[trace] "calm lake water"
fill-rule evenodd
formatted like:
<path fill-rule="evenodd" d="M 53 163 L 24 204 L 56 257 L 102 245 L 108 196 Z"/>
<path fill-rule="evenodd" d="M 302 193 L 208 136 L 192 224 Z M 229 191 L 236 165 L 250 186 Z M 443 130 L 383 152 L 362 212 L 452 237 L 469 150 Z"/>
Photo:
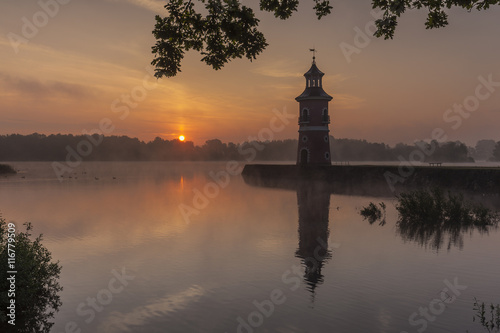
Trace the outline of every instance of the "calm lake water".
<path fill-rule="evenodd" d="M 60 183 L 56 178 L 50 163 L 13 163 L 20 173 L 0 180 L 0 211 L 7 222 L 15 222 L 20 229 L 25 221 L 33 222 L 34 234 L 43 233 L 45 245 L 62 267 L 60 282 L 64 289 L 61 294 L 62 306 L 55 318 L 54 332 L 73 332 L 72 326 L 89 333 L 138 332 L 312 332 L 485 332 L 479 325 L 472 321 L 474 297 L 486 302 L 500 303 L 500 233 L 494 230 L 485 235 L 475 232 L 462 234 L 462 241 L 449 246 L 446 236 L 442 244 L 419 242 L 404 236 L 396 228 L 395 197 L 353 196 L 321 192 L 321 186 L 291 190 L 248 186 L 240 175 L 223 178 L 226 163 L 143 163 L 116 162 L 84 163 Z M 370 224 L 359 215 L 361 207 L 384 201 L 387 206 L 386 225 Z M 212 178 L 219 174 L 219 186 Z"/>

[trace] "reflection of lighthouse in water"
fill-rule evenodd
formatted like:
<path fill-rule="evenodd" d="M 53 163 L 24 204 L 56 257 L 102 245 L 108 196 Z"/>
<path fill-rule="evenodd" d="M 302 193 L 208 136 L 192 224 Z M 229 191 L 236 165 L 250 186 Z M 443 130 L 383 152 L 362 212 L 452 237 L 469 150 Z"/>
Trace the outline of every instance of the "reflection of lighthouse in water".
<path fill-rule="evenodd" d="M 312 292 L 313 302 L 316 287 L 323 283 L 322 267 L 324 262 L 331 257 L 331 251 L 328 250 L 329 222 L 330 191 L 326 188 L 325 184 L 309 182 L 300 184 L 297 188 L 297 192 L 299 223 L 298 231 L 299 233 L 299 239 L 298 248 L 296 252 L 296 257 L 301 258 L 305 269 L 304 278 L 309 290 Z"/>

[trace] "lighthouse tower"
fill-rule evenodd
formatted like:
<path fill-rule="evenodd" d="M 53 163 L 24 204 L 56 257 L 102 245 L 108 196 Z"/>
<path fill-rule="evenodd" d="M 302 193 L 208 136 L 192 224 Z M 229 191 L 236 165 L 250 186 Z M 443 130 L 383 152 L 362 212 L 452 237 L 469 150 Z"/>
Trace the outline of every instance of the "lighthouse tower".
<path fill-rule="evenodd" d="M 328 111 L 328 104 L 333 98 L 323 90 L 322 81 L 324 74 L 317 68 L 314 54 L 311 68 L 304 74 L 306 81 L 306 87 L 303 93 L 295 99 L 299 102 L 300 109 L 299 120 L 299 136 L 297 160 L 297 164 L 302 166 L 313 165 L 330 165 L 331 161 L 329 141 L 329 129 L 330 117 Z"/>

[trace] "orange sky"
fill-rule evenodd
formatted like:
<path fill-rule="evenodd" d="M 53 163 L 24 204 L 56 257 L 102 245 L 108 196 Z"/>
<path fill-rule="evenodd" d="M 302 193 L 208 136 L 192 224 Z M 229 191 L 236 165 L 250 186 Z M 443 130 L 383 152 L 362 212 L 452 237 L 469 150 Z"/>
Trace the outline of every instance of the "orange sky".
<path fill-rule="evenodd" d="M 482 96 L 489 93 L 466 117 L 447 110 L 475 95 L 480 76 L 500 83 L 500 46 L 498 42 L 500 7 L 477 13 L 468 13 L 463 10 L 451 10 L 448 28 L 436 30 L 424 30 L 425 12 L 409 12 L 402 17 L 394 40 L 364 39 L 358 34 L 372 21 L 370 1 L 333 1 L 334 13 L 320 21 L 316 20 L 310 4 L 305 2 L 291 20 L 281 21 L 266 13 L 258 13 L 263 31 L 270 45 L 256 61 L 236 60 L 216 72 L 198 60 L 202 57 L 196 52 L 188 53 L 182 65 L 182 72 L 176 77 L 157 81 L 150 76 L 151 46 L 155 43 L 152 34 L 155 13 L 164 13 L 161 0 L 60 0 L 56 9 L 56 0 L 37 1 L 1 1 L 0 10 L 0 134 L 23 133 L 80 133 L 97 129 L 102 119 L 109 118 L 115 127 L 111 134 L 138 137 L 144 141 L 159 136 L 170 140 L 181 134 L 198 145 L 213 137 L 225 141 L 242 142 L 268 126 L 276 111 L 298 114 L 298 103 L 293 99 L 303 91 L 305 81 L 302 75 L 311 64 L 310 47 L 317 47 L 317 65 L 325 74 L 324 89 L 335 98 L 330 105 L 334 137 L 359 138 L 393 144 L 429 138 L 434 128 L 442 128 L 449 138 L 473 144 L 483 138 L 500 140 L 500 87 L 481 88 Z M 296 138 L 297 123 L 293 119 L 285 129 L 273 136 L 277 139 Z M 51 15 L 44 14 L 41 3 L 52 4 Z M 347 47 L 357 47 L 348 59 L 341 49 Z M 245 0 L 245 4 L 258 10 L 257 2 Z M 39 24 L 30 30 L 26 22 Z M 447 113 L 448 123 L 442 118 Z"/>

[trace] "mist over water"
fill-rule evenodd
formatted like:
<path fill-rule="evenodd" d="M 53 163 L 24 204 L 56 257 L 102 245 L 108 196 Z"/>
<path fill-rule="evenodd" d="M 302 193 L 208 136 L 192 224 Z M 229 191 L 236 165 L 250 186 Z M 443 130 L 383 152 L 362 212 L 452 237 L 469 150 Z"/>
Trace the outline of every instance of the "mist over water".
<path fill-rule="evenodd" d="M 34 234 L 44 233 L 44 244 L 61 264 L 62 306 L 55 318 L 54 332 L 64 332 L 67 324 L 72 322 L 84 332 L 403 332 L 415 332 L 424 326 L 418 308 L 428 306 L 453 280 L 466 287 L 433 321 L 426 320 L 426 332 L 481 332 L 480 326 L 472 321 L 474 296 L 488 302 L 500 302 L 500 292 L 498 288 L 500 235 L 496 229 L 486 234 L 467 233 L 462 236 L 462 246 L 437 249 L 401 236 L 396 227 L 397 215 L 394 196 L 355 196 L 325 191 L 321 184 L 303 185 L 292 189 L 249 186 L 240 175 L 230 176 L 223 187 L 212 176 L 226 170 L 226 162 L 177 163 L 173 162 L 85 162 L 61 182 L 57 180 L 50 163 L 42 162 L 10 163 L 19 173 L 0 180 L 0 211 L 7 220 L 20 226 L 27 221 L 33 222 Z M 358 212 L 371 202 L 387 204 L 386 225 L 368 224 Z M 110 283 L 123 269 L 130 280 Z M 179 206 L 192 208 L 191 213 L 182 212 Z M 89 298 L 97 300 L 96 307 L 89 306 Z M 416 312 L 412 326 L 408 318 Z"/>

